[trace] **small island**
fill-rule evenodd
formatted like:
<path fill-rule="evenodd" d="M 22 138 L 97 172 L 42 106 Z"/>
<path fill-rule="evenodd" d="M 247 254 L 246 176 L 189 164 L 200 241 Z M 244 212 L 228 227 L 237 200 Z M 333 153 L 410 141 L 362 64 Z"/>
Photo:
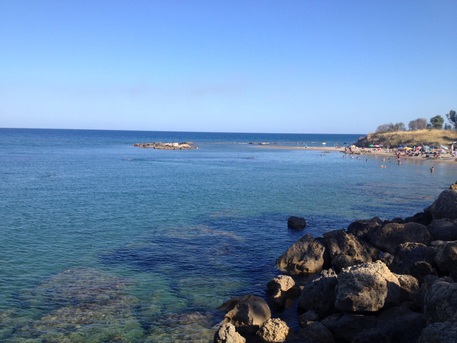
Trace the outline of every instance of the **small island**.
<path fill-rule="evenodd" d="M 180 143 L 174 142 L 148 142 L 146 143 L 135 143 L 134 145 L 135 147 L 144 148 L 156 149 L 163 150 L 184 150 L 197 149 L 197 148 L 193 143 L 189 142 L 184 142 Z"/>

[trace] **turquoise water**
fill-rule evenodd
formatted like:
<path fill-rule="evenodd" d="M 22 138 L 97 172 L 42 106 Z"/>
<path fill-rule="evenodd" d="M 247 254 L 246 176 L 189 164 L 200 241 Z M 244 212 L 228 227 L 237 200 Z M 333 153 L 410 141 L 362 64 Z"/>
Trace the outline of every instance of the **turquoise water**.
<path fill-rule="evenodd" d="M 59 342 L 210 342 L 219 316 L 215 308 L 231 297 L 248 293 L 264 296 L 265 284 L 278 273 L 274 267 L 275 259 L 305 233 L 287 230 L 287 219 L 291 214 L 306 217 L 308 225 L 306 231 L 317 236 L 329 230 L 344 228 L 353 220 L 379 216 L 384 219 L 410 216 L 428 206 L 438 194 L 456 180 L 456 165 L 435 164 L 435 173 L 428 172 L 432 162 L 405 161 L 402 165 L 386 162 L 387 169 L 378 168 L 382 160 L 371 157 L 362 160 L 342 158 L 342 154 L 307 150 L 276 149 L 275 145 L 316 146 L 354 143 L 360 135 L 306 135 L 104 131 L 0 129 L 0 238 L 0 342 Z M 133 143 L 151 141 L 192 141 L 199 147 L 196 151 L 165 151 L 134 148 Z M 267 148 L 248 142 L 271 142 Z"/>

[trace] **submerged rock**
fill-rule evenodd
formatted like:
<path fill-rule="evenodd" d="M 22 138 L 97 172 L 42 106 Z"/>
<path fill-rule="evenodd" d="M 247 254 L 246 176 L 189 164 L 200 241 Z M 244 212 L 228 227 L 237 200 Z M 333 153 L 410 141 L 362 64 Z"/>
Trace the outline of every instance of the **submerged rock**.
<path fill-rule="evenodd" d="M 287 221 L 288 227 L 288 228 L 293 229 L 298 229 L 296 230 L 304 229 L 306 226 L 306 222 L 305 218 L 293 216 L 292 216 L 288 218 L 288 223 Z"/>

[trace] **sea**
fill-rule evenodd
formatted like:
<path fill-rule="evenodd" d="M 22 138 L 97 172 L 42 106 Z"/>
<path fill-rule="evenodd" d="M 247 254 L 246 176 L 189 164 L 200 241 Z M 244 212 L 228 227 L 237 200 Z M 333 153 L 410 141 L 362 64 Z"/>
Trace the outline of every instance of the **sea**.
<path fill-rule="evenodd" d="M 383 219 L 412 216 L 430 205 L 438 195 L 457 179 L 456 165 L 405 159 L 399 166 L 394 158 L 382 162 L 382 157 L 364 155 L 360 158 L 350 158 L 339 152 L 307 149 L 313 147 L 342 147 L 354 143 L 362 135 L 318 134 L 273 134 L 24 129 L 0 129 L 0 342 L 212 342 L 215 330 L 222 315 L 217 308 L 231 298 L 247 294 L 266 297 L 266 284 L 279 273 L 274 262 L 292 244 L 307 233 L 317 237 L 330 230 L 345 229 L 352 221 L 377 216 Z M 134 147 L 135 142 L 193 142 L 196 150 L 157 150 Z M 305 217 L 308 226 L 301 232 L 287 229 L 287 219 L 291 216 Z"/>

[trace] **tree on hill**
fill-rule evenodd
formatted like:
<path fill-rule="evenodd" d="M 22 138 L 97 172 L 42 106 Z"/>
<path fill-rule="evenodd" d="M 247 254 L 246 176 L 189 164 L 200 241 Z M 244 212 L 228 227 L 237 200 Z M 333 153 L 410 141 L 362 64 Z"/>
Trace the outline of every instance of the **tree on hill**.
<path fill-rule="evenodd" d="M 427 119 L 425 118 L 419 118 L 409 122 L 409 125 L 408 123 L 409 130 L 413 130 L 412 131 L 425 129 L 427 125 Z"/>
<path fill-rule="evenodd" d="M 405 128 L 405 124 L 400 122 L 395 124 L 391 123 L 387 124 L 383 124 L 377 127 L 376 133 L 392 132 L 399 131 L 403 131 L 407 128 Z"/>
<path fill-rule="evenodd" d="M 442 129 L 443 127 L 444 122 L 444 118 L 440 115 L 438 115 L 431 118 L 430 119 L 430 123 L 432 127 L 432 128 L 437 129 Z"/>
<path fill-rule="evenodd" d="M 452 110 L 446 115 L 446 116 L 448 120 L 454 128 L 455 129 L 457 130 L 457 124 L 456 111 Z"/>

